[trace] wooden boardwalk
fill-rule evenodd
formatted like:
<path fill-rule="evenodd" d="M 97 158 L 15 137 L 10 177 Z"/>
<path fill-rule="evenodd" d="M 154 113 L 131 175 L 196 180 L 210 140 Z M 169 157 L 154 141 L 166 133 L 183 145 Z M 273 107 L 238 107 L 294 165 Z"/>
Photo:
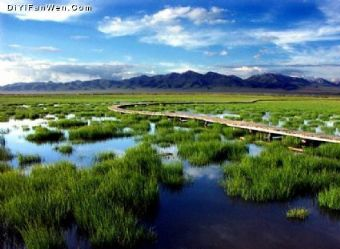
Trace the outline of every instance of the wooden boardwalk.
<path fill-rule="evenodd" d="M 246 121 L 240 121 L 232 120 L 201 114 L 191 114 L 176 112 L 155 112 L 134 110 L 124 109 L 127 107 L 142 105 L 148 105 L 148 103 L 128 103 L 130 104 L 122 104 L 110 106 L 109 109 L 115 112 L 129 114 L 135 114 L 151 116 L 163 116 L 173 118 L 187 119 L 191 119 L 203 121 L 209 123 L 216 123 L 226 125 L 232 127 L 238 128 L 245 129 L 252 131 L 267 133 L 270 135 L 278 135 L 295 137 L 300 138 L 305 140 L 321 142 L 340 143 L 340 137 L 336 136 L 316 133 L 300 131 L 294 131 L 283 128 L 278 127 L 270 126 L 263 124 Z M 150 104 L 165 104 L 163 103 L 149 103 Z M 171 103 L 174 104 L 180 104 L 178 103 Z"/>

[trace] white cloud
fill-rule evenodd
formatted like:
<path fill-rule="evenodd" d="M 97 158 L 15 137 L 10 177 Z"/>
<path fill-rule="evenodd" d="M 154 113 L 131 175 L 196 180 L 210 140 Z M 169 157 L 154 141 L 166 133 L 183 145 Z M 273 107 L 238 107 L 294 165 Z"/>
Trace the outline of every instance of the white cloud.
<path fill-rule="evenodd" d="M 340 45 L 337 45 L 325 48 L 324 47 L 320 48 L 311 48 L 300 50 L 302 49 L 295 49 L 291 54 L 287 63 L 285 63 L 289 65 L 300 64 L 306 65 L 307 64 L 311 65 L 326 64 L 339 63 L 340 61 Z"/>
<path fill-rule="evenodd" d="M 340 38 L 340 26 L 335 26 L 325 25 L 327 26 L 315 27 L 308 27 L 298 28 L 280 31 L 275 31 L 259 30 L 254 32 L 254 36 L 259 39 L 263 40 L 265 42 L 272 42 L 277 45 L 287 50 L 289 50 L 291 44 L 298 44 L 308 42 L 318 41 L 322 41 L 339 40 Z"/>
<path fill-rule="evenodd" d="M 228 55 L 228 51 L 227 50 L 223 50 L 219 52 L 220 57 L 221 56 L 225 56 Z"/>
<path fill-rule="evenodd" d="M 9 44 L 8 46 L 11 48 L 21 50 L 27 50 L 43 52 L 46 52 L 53 53 L 62 51 L 60 49 L 53 46 L 34 46 L 36 47 L 25 46 L 18 44 Z"/>
<path fill-rule="evenodd" d="M 140 41 L 147 43 L 152 43 L 163 44 L 175 47 L 183 47 L 188 49 L 208 46 L 220 43 L 221 37 L 225 36 L 225 33 L 217 30 L 199 27 L 203 24 L 211 25 L 226 22 L 226 20 L 221 17 L 224 10 L 215 6 L 209 9 L 197 7 L 196 8 L 187 6 L 188 7 L 167 7 L 151 15 L 145 15 L 142 17 L 130 17 L 123 19 L 119 17 L 106 17 L 99 23 L 98 30 L 112 37 L 126 36 L 131 35 L 141 35 Z M 190 28 L 187 22 L 194 26 Z"/>
<path fill-rule="evenodd" d="M 226 56 L 228 55 L 228 51 L 224 49 L 220 51 L 204 51 L 203 54 L 210 57 L 215 56 Z"/>
<path fill-rule="evenodd" d="M 0 85 L 8 84 L 16 82 L 34 82 L 47 81 L 64 82 L 78 80 L 88 80 L 100 78 L 107 79 L 120 79 L 141 74 L 136 65 L 129 64 L 125 64 L 117 62 L 112 62 L 102 63 L 98 62 L 90 63 L 80 63 L 73 59 L 61 62 L 53 62 L 46 60 L 33 59 L 29 57 L 26 57 L 20 54 L 0 54 Z"/>
<path fill-rule="evenodd" d="M 321 77 L 332 80 L 340 79 L 339 70 L 340 72 L 340 65 L 287 65 L 283 64 L 279 65 L 249 65 L 231 66 L 221 65 L 211 66 L 178 61 L 176 62 L 161 62 L 154 64 L 131 64 L 114 61 L 108 62 L 93 62 L 89 63 L 79 62 L 73 58 L 69 58 L 62 61 L 54 61 L 35 59 L 18 54 L 0 54 L 0 85 L 8 84 L 18 82 L 45 82 L 49 81 L 60 82 L 65 82 L 79 80 L 88 80 L 101 78 L 104 79 L 123 79 L 132 77 L 147 73 L 152 74 L 160 74 L 174 72 L 180 73 L 190 70 L 202 73 L 213 71 L 228 75 L 232 74 L 244 78 L 248 77 L 255 74 L 270 72 L 282 73 L 294 76 L 313 77 Z"/>
<path fill-rule="evenodd" d="M 76 40 L 85 40 L 89 39 L 89 36 L 83 35 L 74 35 L 69 37 L 71 38 L 69 39 Z"/>
<path fill-rule="evenodd" d="M 82 11 L 78 10 L 74 11 L 70 9 L 70 11 L 58 11 L 54 9 L 53 11 L 34 11 L 34 7 L 37 6 L 50 5 L 54 4 L 60 6 L 60 5 L 67 6 L 67 8 L 71 8 L 74 5 L 86 7 L 91 5 L 86 5 L 85 2 L 90 3 L 90 1 L 84 1 L 78 0 L 74 1 L 68 0 L 63 0 L 55 2 L 46 1 L 30 0 L 18 0 L 14 1 L 10 0 L 1 0 L 0 5 L 0 13 L 11 15 L 21 20 L 49 21 L 58 22 L 63 22 L 71 20 L 73 18 L 78 17 L 82 15 L 90 13 L 90 11 Z M 33 8 L 29 10 L 24 7 L 20 10 L 20 5 L 24 5 L 26 6 L 33 5 Z M 8 6 L 17 6 L 17 8 L 10 11 Z"/>
<path fill-rule="evenodd" d="M 39 47 L 33 47 L 32 49 L 39 51 L 48 52 L 60 52 L 61 50 L 55 47 L 51 46 L 41 46 Z"/>
<path fill-rule="evenodd" d="M 219 44 L 225 35 L 224 33 L 216 30 L 187 30 L 180 25 L 171 26 L 165 27 L 156 31 L 155 34 L 145 36 L 140 39 L 143 42 L 153 44 L 163 44 L 168 45 L 174 47 L 182 47 L 188 49 L 206 47 L 214 45 Z"/>
<path fill-rule="evenodd" d="M 329 23 L 331 24 L 338 23 L 339 25 L 340 21 L 340 17 L 339 13 L 340 7 L 340 1 L 336 0 L 322 0 L 320 5 L 319 8 L 324 14 L 326 16 L 328 24 Z"/>

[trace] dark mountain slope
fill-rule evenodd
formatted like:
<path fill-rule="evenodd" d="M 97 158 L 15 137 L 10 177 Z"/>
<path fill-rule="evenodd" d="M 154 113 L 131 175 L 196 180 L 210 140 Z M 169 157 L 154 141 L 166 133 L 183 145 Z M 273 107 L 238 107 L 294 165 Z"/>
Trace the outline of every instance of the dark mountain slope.
<path fill-rule="evenodd" d="M 225 91 L 234 90 L 234 91 L 246 89 L 252 91 L 252 89 L 258 91 L 262 89 L 269 90 L 299 91 L 304 89 L 308 89 L 308 91 L 322 89 L 340 89 L 339 85 L 328 81 L 324 79 L 317 79 L 309 80 L 302 78 L 270 73 L 251 76 L 245 80 L 233 75 L 224 75 L 213 72 L 209 72 L 205 74 L 201 74 L 193 71 L 188 71 L 183 73 L 173 73 L 162 75 L 148 76 L 144 75 L 120 81 L 100 79 L 85 81 L 76 81 L 64 83 L 44 82 L 22 83 L 18 83 L 7 85 L 0 87 L 0 91 L 4 92 L 9 91 L 23 92 L 26 91 L 47 92 L 62 91 L 100 91 L 120 89 L 144 89 L 167 90 L 184 90 L 203 91 L 208 90 Z"/>

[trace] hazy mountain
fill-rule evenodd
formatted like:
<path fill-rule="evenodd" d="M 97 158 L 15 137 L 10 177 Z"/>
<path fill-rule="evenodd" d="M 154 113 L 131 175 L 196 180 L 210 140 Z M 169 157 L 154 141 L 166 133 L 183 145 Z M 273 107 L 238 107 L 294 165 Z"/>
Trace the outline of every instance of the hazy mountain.
<path fill-rule="evenodd" d="M 270 73 L 251 76 L 245 80 L 233 75 L 224 75 L 213 72 L 209 72 L 205 74 L 201 74 L 193 71 L 188 71 L 183 73 L 173 73 L 162 75 L 148 76 L 144 75 L 120 81 L 100 79 L 87 81 L 76 81 L 64 83 L 45 82 L 19 83 L 11 84 L 0 87 L 0 91 L 38 91 L 42 92 L 57 91 L 100 91 L 120 89 L 135 89 L 184 90 L 202 91 L 206 90 L 227 91 L 232 89 L 237 91 L 247 89 L 251 91 L 252 89 L 258 91 L 262 89 L 267 90 L 278 90 L 291 91 L 308 89 L 308 91 L 321 89 L 333 89 L 335 88 L 340 90 L 340 86 L 336 84 L 321 78 L 317 79 L 309 80 L 302 78 Z"/>

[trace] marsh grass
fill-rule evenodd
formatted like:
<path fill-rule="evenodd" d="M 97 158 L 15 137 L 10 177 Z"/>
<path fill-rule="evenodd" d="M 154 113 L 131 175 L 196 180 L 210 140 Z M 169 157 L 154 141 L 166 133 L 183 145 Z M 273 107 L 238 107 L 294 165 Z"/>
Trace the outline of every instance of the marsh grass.
<path fill-rule="evenodd" d="M 20 235 L 28 248 L 62 248 L 64 242 L 60 235 L 65 226 L 76 224 L 84 235 L 88 237 L 93 248 L 105 248 L 109 247 L 130 248 L 142 241 L 154 238 L 154 233 L 139 222 L 157 202 L 159 193 L 158 184 L 161 180 L 162 174 L 161 159 L 155 150 L 148 144 L 142 144 L 126 151 L 125 156 L 117 158 L 104 160 L 96 164 L 91 169 L 83 168 L 78 169 L 73 165 L 67 162 L 61 162 L 49 165 L 34 166 L 29 175 L 22 174 L 19 170 L 12 170 L 0 174 L 0 217 L 7 229 L 15 232 Z"/>
<path fill-rule="evenodd" d="M 185 159 L 186 159 L 192 164 L 197 166 L 201 166 L 206 165 L 213 162 L 221 162 L 227 159 L 231 160 L 235 160 L 240 159 L 241 156 L 247 152 L 247 148 L 244 143 L 238 142 L 222 142 L 214 140 L 210 141 L 204 141 L 186 142 L 179 144 L 178 149 L 178 154 Z"/>
<path fill-rule="evenodd" d="M 334 210 L 340 211 L 340 186 L 331 186 L 330 188 L 323 191 L 318 194 L 318 202 L 321 207 L 324 207 L 329 209 Z"/>
<path fill-rule="evenodd" d="M 175 130 L 171 127 L 172 128 L 163 128 L 157 129 L 156 133 L 157 134 L 144 136 L 144 141 L 155 144 L 159 145 L 161 147 L 167 147 L 181 142 L 188 141 L 194 141 L 195 137 L 195 135 L 193 131 L 179 130 Z"/>
<path fill-rule="evenodd" d="M 101 162 L 114 159 L 116 158 L 116 154 L 115 153 L 110 151 L 105 151 L 107 152 L 102 152 L 98 153 L 95 157 L 95 161 L 97 162 Z"/>
<path fill-rule="evenodd" d="M 64 144 L 66 145 L 60 145 L 55 147 L 55 151 L 56 150 L 61 153 L 64 154 L 68 155 L 72 154 L 73 150 L 73 149 L 72 145 Z"/>
<path fill-rule="evenodd" d="M 12 168 L 10 165 L 5 162 L 1 162 L 0 160 L 0 173 L 2 173 L 10 171 Z"/>
<path fill-rule="evenodd" d="M 2 146 L 0 146 L 0 161 L 8 161 L 12 159 L 13 157 L 13 156 L 10 151 L 6 148 Z"/>
<path fill-rule="evenodd" d="M 18 161 L 20 166 L 24 166 L 26 165 L 40 163 L 42 161 L 40 156 L 36 154 L 34 155 L 27 155 L 19 154 L 17 158 L 18 158 Z"/>
<path fill-rule="evenodd" d="M 46 128 L 42 127 L 36 127 L 34 133 L 28 135 L 26 138 L 28 141 L 38 143 L 53 142 L 57 142 L 65 139 L 64 134 L 60 131 L 54 130 L 50 130 Z"/>
<path fill-rule="evenodd" d="M 130 136 L 131 134 L 125 132 L 124 133 L 122 129 L 117 128 L 116 124 L 112 122 L 105 122 L 101 123 L 98 123 L 87 126 L 82 127 L 75 129 L 70 130 L 69 134 L 69 138 L 70 140 L 91 141 L 102 140 L 111 138 L 116 137 L 121 137 Z"/>
<path fill-rule="evenodd" d="M 305 220 L 309 215 L 309 210 L 305 208 L 292 208 L 287 211 L 286 214 L 287 219 L 298 220 Z"/>
<path fill-rule="evenodd" d="M 221 134 L 219 132 L 209 131 L 206 131 L 202 132 L 198 134 L 196 139 L 198 140 L 196 141 L 213 141 L 211 140 L 221 141 Z"/>
<path fill-rule="evenodd" d="M 282 139 L 282 144 L 286 146 L 297 147 L 299 147 L 301 144 L 301 139 L 299 138 L 288 136 L 284 136 Z"/>
<path fill-rule="evenodd" d="M 180 161 L 176 161 L 165 164 L 162 165 L 161 181 L 163 184 L 171 189 L 176 189 L 180 188 L 184 185 L 185 181 L 183 165 L 184 164 Z"/>
<path fill-rule="evenodd" d="M 325 143 L 315 148 L 307 148 L 307 153 L 318 156 L 323 157 L 333 158 L 336 159 L 340 159 L 340 144 L 326 143 Z"/>
<path fill-rule="evenodd" d="M 80 120 L 74 119 L 59 119 L 61 120 L 54 121 L 50 121 L 49 124 L 50 127 L 54 127 L 62 129 L 74 128 L 75 127 L 85 126 L 87 125 L 87 121 Z"/>
<path fill-rule="evenodd" d="M 45 225 L 37 224 L 30 224 L 20 231 L 20 232 L 24 242 L 27 248 L 32 249 L 66 249 L 67 247 L 62 234 L 61 232 L 54 229 L 55 228 L 50 228 L 43 226 Z"/>
<path fill-rule="evenodd" d="M 315 194 L 322 190 L 328 188 L 332 183 L 340 181 L 340 175 L 339 173 L 340 165 L 339 161 L 325 158 L 321 158 L 303 154 L 295 154 L 289 151 L 277 142 L 272 142 L 259 156 L 253 157 L 246 157 L 240 162 L 225 166 L 225 188 L 228 194 L 232 196 L 239 196 L 247 200 L 259 201 L 284 200 L 292 198 L 300 195 Z"/>

